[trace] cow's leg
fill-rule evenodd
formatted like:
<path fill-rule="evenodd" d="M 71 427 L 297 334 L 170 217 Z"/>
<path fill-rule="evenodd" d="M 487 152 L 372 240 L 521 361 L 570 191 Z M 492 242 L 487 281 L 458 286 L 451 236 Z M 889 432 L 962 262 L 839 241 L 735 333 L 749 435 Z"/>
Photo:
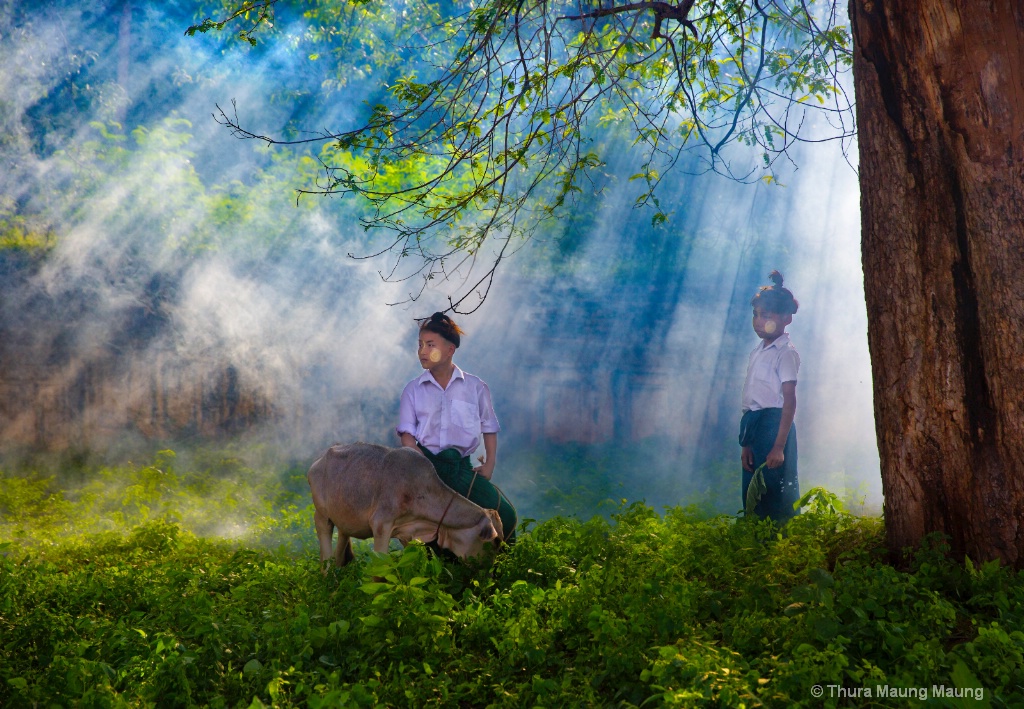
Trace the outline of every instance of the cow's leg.
<path fill-rule="evenodd" d="M 319 542 L 320 550 L 320 557 L 321 565 L 332 557 L 333 553 L 332 548 L 332 541 L 334 525 L 328 517 L 319 510 L 315 510 L 314 523 Z M 322 570 L 326 574 L 326 567 Z M 340 538 L 339 540 L 339 549 L 340 547 Z"/>
<path fill-rule="evenodd" d="M 335 563 L 338 567 L 342 567 L 354 559 L 354 554 L 352 548 L 351 539 L 348 534 L 344 534 L 339 528 L 338 533 L 338 540 L 335 552 Z"/>
<path fill-rule="evenodd" d="M 394 528 L 392 522 L 390 521 L 371 521 L 371 527 L 373 535 L 373 543 L 374 551 L 379 554 L 385 554 L 389 551 L 390 541 Z"/>

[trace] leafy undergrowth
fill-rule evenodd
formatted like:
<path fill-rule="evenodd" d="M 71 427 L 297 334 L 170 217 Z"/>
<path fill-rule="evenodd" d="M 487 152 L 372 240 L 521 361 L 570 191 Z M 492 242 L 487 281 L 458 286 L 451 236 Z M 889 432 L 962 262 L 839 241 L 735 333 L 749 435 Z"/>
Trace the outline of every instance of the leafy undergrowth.
<path fill-rule="evenodd" d="M 624 507 L 609 519 L 556 519 L 527 524 L 517 543 L 489 568 L 440 561 L 419 543 L 379 558 L 361 544 L 353 565 L 321 575 L 305 498 L 286 481 L 264 495 L 229 499 L 229 478 L 200 481 L 158 465 L 113 474 L 106 482 L 65 494 L 40 481 L 0 477 L 0 701 L 1 706 L 306 706 L 551 706 L 1022 706 L 1024 698 L 1024 577 L 995 564 L 963 567 L 948 560 L 939 542 L 919 551 L 902 571 L 884 562 L 880 520 L 851 517 L 834 508 L 827 492 L 810 497 L 810 508 L 780 534 L 768 523 L 699 515 L 676 507 L 660 514 L 641 504 Z M 247 533 L 232 540 L 200 535 L 228 510 Z"/>

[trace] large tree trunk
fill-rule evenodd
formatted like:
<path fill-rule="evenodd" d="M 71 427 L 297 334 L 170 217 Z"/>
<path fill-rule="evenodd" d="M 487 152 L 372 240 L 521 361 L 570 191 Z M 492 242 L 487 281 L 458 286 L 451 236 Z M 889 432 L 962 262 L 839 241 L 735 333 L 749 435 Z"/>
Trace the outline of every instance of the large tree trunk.
<path fill-rule="evenodd" d="M 1018 0 L 851 0 L 860 157 L 863 259 L 877 427 L 889 548 L 895 553 L 918 544 L 929 532 L 945 533 L 957 558 L 1000 559 L 1019 567 L 1024 565 L 1024 4 Z"/>

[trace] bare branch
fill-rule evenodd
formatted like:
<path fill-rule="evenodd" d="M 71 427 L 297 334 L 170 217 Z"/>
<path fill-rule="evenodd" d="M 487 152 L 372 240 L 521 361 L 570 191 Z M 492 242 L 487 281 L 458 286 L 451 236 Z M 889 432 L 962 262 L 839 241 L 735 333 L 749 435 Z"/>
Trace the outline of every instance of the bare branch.
<path fill-rule="evenodd" d="M 677 5 L 672 4 L 658 0 L 648 0 L 629 4 L 604 8 L 576 15 L 558 17 L 556 20 L 564 20 L 577 21 L 587 19 L 597 19 L 614 15 L 638 12 L 645 10 L 654 10 L 655 24 L 652 34 L 652 38 L 664 38 L 660 31 L 662 22 L 666 19 L 675 20 L 691 31 L 697 38 L 697 29 L 688 16 L 695 0 L 684 0 Z"/>

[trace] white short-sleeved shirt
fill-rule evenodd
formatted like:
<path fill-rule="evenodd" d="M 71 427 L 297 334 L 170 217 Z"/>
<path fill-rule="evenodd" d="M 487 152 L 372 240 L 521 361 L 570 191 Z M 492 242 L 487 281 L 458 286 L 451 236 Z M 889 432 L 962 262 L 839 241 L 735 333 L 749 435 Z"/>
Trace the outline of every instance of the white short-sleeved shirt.
<path fill-rule="evenodd" d="M 462 456 L 469 456 L 479 446 L 483 433 L 496 433 L 500 431 L 488 386 L 478 377 L 464 372 L 456 366 L 447 388 L 443 390 L 428 370 L 409 382 L 402 391 L 397 433 L 411 433 L 419 443 L 435 454 L 449 448 L 456 448 Z"/>
<path fill-rule="evenodd" d="M 791 342 L 788 334 L 783 334 L 766 347 L 763 339 L 749 355 L 746 377 L 742 392 L 742 411 L 770 408 L 781 408 L 783 404 L 782 383 L 790 381 L 796 381 L 800 365 L 800 357 Z"/>

